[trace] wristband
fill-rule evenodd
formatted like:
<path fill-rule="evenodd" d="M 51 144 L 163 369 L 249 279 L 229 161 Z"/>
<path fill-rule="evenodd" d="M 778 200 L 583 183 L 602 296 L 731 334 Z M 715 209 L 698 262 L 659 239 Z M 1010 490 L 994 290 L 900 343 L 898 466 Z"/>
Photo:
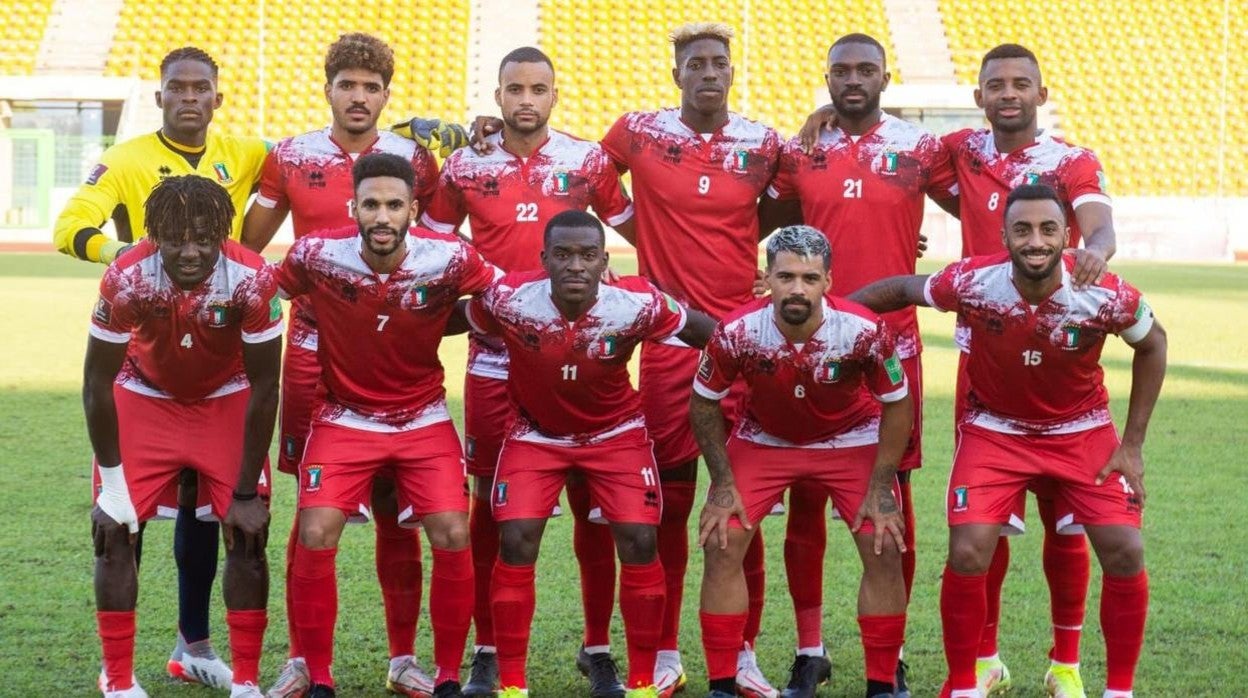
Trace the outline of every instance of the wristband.
<path fill-rule="evenodd" d="M 256 499 L 259 495 L 258 491 L 253 491 L 249 493 L 241 493 L 235 489 L 232 496 L 235 501 L 250 501 Z"/>

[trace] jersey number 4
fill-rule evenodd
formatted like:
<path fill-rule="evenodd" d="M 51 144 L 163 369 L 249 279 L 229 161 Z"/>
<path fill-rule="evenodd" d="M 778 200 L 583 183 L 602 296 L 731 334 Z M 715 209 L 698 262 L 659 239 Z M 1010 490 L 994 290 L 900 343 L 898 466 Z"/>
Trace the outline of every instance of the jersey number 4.
<path fill-rule="evenodd" d="M 181 347 L 189 349 L 193 347 L 193 341 L 191 333 L 186 333 L 183 337 L 179 343 Z"/>

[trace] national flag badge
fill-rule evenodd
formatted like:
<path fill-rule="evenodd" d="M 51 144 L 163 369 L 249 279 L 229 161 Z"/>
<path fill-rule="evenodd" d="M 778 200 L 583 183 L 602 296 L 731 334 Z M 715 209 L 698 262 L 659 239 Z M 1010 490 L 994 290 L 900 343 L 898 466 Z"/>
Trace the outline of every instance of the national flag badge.
<path fill-rule="evenodd" d="M 968 507 L 968 486 L 960 486 L 953 489 L 953 512 L 960 512 L 966 511 Z"/>
<path fill-rule="evenodd" d="M 881 174 L 893 174 L 897 173 L 899 160 L 898 153 L 893 151 L 886 151 L 883 155 Z"/>
<path fill-rule="evenodd" d="M 322 466 L 319 465 L 307 466 L 307 482 L 305 488 L 306 492 L 316 492 L 321 488 L 322 482 Z"/>
<path fill-rule="evenodd" d="M 493 506 L 500 507 L 507 505 L 508 493 L 508 483 L 505 481 L 500 481 L 495 483 Z"/>
<path fill-rule="evenodd" d="M 413 289 L 412 294 L 414 296 L 416 305 L 418 307 L 424 306 L 427 302 L 428 298 L 428 287 L 425 285 L 420 285 Z"/>
<path fill-rule="evenodd" d="M 1029 185 L 1033 185 L 1038 183 L 1040 179 L 1040 174 L 1033 172 L 1027 172 L 1024 176 L 1024 184 Z"/>
<path fill-rule="evenodd" d="M 1080 337 L 1080 327 L 1076 325 L 1067 325 L 1062 327 L 1062 346 L 1067 349 L 1073 349 L 1079 347 Z"/>
<path fill-rule="evenodd" d="M 840 361 L 833 359 L 826 359 L 816 370 L 815 379 L 821 383 L 832 383 L 836 382 L 840 379 L 841 369 L 841 365 Z"/>
<path fill-rule="evenodd" d="M 559 194 L 568 194 L 570 187 L 570 176 L 568 172 L 557 172 L 554 176 L 554 193 Z"/>
<path fill-rule="evenodd" d="M 210 327 L 215 328 L 225 327 L 228 323 L 229 319 L 229 305 L 223 302 L 215 302 L 208 305 L 208 323 Z"/>
<path fill-rule="evenodd" d="M 282 440 L 282 446 L 284 455 L 288 458 L 292 458 L 296 457 L 296 439 L 292 436 L 284 436 Z"/>
<path fill-rule="evenodd" d="M 900 385 L 904 380 L 904 373 L 898 355 L 894 354 L 884 361 L 884 366 L 888 376 L 893 385 Z"/>
<path fill-rule="evenodd" d="M 613 358 L 617 350 L 617 337 L 614 335 L 605 335 L 598 341 L 598 358 Z"/>
<path fill-rule="evenodd" d="M 111 324 L 111 316 L 112 306 L 110 302 L 103 298 L 99 298 L 93 312 L 93 318 L 101 324 L 107 326 Z"/>
<path fill-rule="evenodd" d="M 108 168 L 107 166 L 101 163 L 96 165 L 91 171 L 85 181 L 85 184 L 89 185 L 93 185 L 97 184 L 100 178 L 107 172 Z"/>
<path fill-rule="evenodd" d="M 467 460 L 474 460 L 476 455 L 476 442 L 475 437 L 467 436 L 465 439 L 465 455 Z"/>
<path fill-rule="evenodd" d="M 212 166 L 218 180 L 222 184 L 229 184 L 233 182 L 233 178 L 229 172 L 225 162 L 215 162 Z"/>
<path fill-rule="evenodd" d="M 747 169 L 749 161 L 749 153 L 745 150 L 739 150 L 734 152 L 734 170 L 739 171 L 743 171 Z"/>

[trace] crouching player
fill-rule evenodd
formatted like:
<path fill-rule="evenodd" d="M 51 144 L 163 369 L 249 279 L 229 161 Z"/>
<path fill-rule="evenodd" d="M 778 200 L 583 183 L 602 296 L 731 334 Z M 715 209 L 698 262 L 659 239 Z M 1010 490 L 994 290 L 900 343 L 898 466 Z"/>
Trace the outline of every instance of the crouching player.
<path fill-rule="evenodd" d="M 858 617 L 866 657 L 867 697 L 892 696 L 897 657 L 904 638 L 906 603 L 901 554 L 905 549 L 896 470 L 909 438 L 913 417 L 905 376 L 896 352 L 894 335 L 875 314 L 861 306 L 827 294 L 831 259 L 828 241 L 819 230 L 800 224 L 779 229 L 768 242 L 766 279 L 771 295 L 754 301 L 726 316 L 705 348 L 694 382 L 690 419 L 712 479 L 701 516 L 699 542 L 706 555 L 701 597 L 701 626 L 712 698 L 735 696 L 736 661 L 746 623 L 747 595 L 743 559 L 755 530 L 752 522 L 760 521 L 790 486 L 819 487 L 828 493 L 842 519 L 849 523 L 864 567 L 858 595 Z M 730 439 L 719 403 L 739 376 L 747 385 L 745 408 Z M 825 657 L 799 655 L 796 662 L 823 662 L 814 682 L 786 689 L 784 696 L 814 697 L 817 686 L 830 676 Z"/>
<path fill-rule="evenodd" d="M 627 687 L 609 695 L 621 697 L 659 696 L 654 684 L 654 669 L 665 604 L 665 581 L 655 542 L 662 504 L 651 440 L 645 427 L 638 393 L 631 386 L 626 363 L 642 340 L 661 341 L 675 336 L 694 346 L 703 346 L 715 325 L 708 316 L 683 308 L 642 278 L 628 276 L 609 286 L 598 282 L 608 262 L 603 226 L 587 212 L 571 210 L 556 214 L 545 227 L 542 255 L 543 271 L 508 274 L 467 305 L 468 318 L 477 331 L 502 338 L 510 356 L 508 388 L 519 414 L 501 449 L 494 482 L 492 511 L 501 528 L 501 548 L 493 576 L 492 605 L 502 697 L 527 696 L 525 668 L 530 629 L 535 609 L 535 565 L 546 520 L 570 472 L 581 471 L 612 530 L 621 564 L 619 603 L 624 622 L 628 657 Z"/>
<path fill-rule="evenodd" d="M 228 239 L 235 210 L 227 191 L 208 178 L 191 175 L 166 178 L 153 189 L 144 206 L 147 236 L 106 270 L 92 320 L 85 362 L 83 402 L 99 478 L 92 523 L 95 554 L 95 597 L 105 666 L 99 684 L 107 698 L 146 698 L 133 673 L 137 577 L 134 538 L 140 523 L 156 515 L 157 501 L 187 467 L 198 472 L 201 489 L 207 489 L 213 515 L 222 520 L 227 548 L 224 588 L 233 670 L 232 697 L 261 698 L 256 686 L 263 634 L 267 624 L 268 569 L 265 554 L 269 512 L 257 486 L 267 482 L 267 455 L 276 417 L 282 322 L 275 284 L 261 257 Z"/>

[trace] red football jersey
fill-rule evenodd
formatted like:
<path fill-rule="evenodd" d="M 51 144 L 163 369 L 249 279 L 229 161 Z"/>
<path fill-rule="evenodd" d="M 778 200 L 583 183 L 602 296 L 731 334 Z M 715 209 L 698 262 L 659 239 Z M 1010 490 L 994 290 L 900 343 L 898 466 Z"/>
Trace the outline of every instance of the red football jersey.
<path fill-rule="evenodd" d="M 776 172 L 781 142 L 775 130 L 733 113 L 726 124 L 712 134 L 698 134 L 680 119 L 680 109 L 667 109 L 655 112 L 631 112 L 619 118 L 601 143 L 621 171 L 631 171 L 636 215 L 636 232 L 640 274 L 652 280 L 659 288 L 698 309 L 719 318 L 750 299 L 758 261 L 759 233 L 756 202 Z"/>
<path fill-rule="evenodd" d="M 296 241 L 277 270 L 277 280 L 284 297 L 307 296 L 320 322 L 318 356 L 329 395 L 316 418 L 373 431 L 412 429 L 449 418 L 444 403 L 443 370 L 436 353 L 457 298 L 482 291 L 493 280 L 495 271 L 473 248 L 457 238 L 414 227 L 406 238 L 407 253 L 397 270 L 383 277 L 372 271 L 361 256 L 358 228 L 352 227 L 310 234 Z"/>
<path fill-rule="evenodd" d="M 964 257 L 993 254 L 1003 250 L 1004 205 L 1010 190 L 1024 184 L 1042 183 L 1053 187 L 1066 205 L 1066 215 L 1071 232 L 1069 247 L 1079 247 L 1081 234 L 1074 211 L 1085 202 L 1111 203 L 1102 166 L 1093 152 L 1044 133 L 1040 134 L 1033 143 L 1006 154 L 998 153 L 991 130 L 964 129 L 944 136 L 942 140 L 949 151 L 958 181 L 954 191 L 959 197 Z"/>
<path fill-rule="evenodd" d="M 146 238 L 108 267 L 100 283 L 100 296 L 93 313 L 90 335 L 105 342 L 128 343 L 126 360 L 117 378 L 118 384 L 139 393 L 189 402 L 235 392 L 248 386 L 242 359 L 242 342 L 257 344 L 282 336 L 282 313 L 272 272 L 259 255 L 228 239 L 210 276 L 193 289 L 185 291 L 174 284 L 165 272 L 157 246 Z"/>
<path fill-rule="evenodd" d="M 613 285 L 600 284 L 596 303 L 576 321 L 566 321 L 551 299 L 551 284 L 545 271 L 507 274 L 469 304 L 469 321 L 479 332 L 500 336 L 507 346 L 512 368 L 507 386 L 524 422 L 511 438 L 578 443 L 595 442 L 643 425 L 638 394 L 631 384 L 627 364 L 636 347 L 644 340 L 662 341 L 682 331 L 686 320 L 685 311 L 676 301 L 640 277 L 624 277 Z"/>
<path fill-rule="evenodd" d="M 703 352 L 693 386 L 698 394 L 710 400 L 723 400 L 738 377 L 747 384 L 745 406 L 735 431 L 736 437 L 767 445 L 833 448 L 872 444 L 878 442 L 879 402 L 896 402 L 908 394 L 907 381 L 895 348 L 895 336 L 882 319 L 863 306 L 829 295 L 822 300 L 823 323 L 808 341 L 795 346 L 776 327 L 771 297 L 756 299 L 730 314 L 718 327 Z"/>
<path fill-rule="evenodd" d="M 831 294 L 844 297 L 868 284 L 893 275 L 914 274 L 919 234 L 922 225 L 925 194 L 936 199 L 951 198 L 956 179 L 946 150 L 938 138 L 909 122 L 884 114 L 880 122 L 856 139 L 843 131 L 823 132 L 811 156 L 804 153 L 797 137 L 787 142 L 781 152 L 779 170 L 767 194 L 775 199 L 800 199 L 804 222 L 826 233 L 832 249 Z M 902 359 L 916 356 L 921 350 L 916 308 L 911 307 L 883 315 L 889 326 L 897 333 L 897 350 Z"/>
<path fill-rule="evenodd" d="M 1071 433 L 1111 423 L 1099 359 L 1107 333 L 1118 334 L 1129 342 L 1144 338 L 1154 322 L 1151 310 L 1135 288 L 1110 272 L 1095 287 L 1075 292 L 1069 276 L 1074 267 L 1073 255 L 1064 256 L 1062 285 L 1045 301 L 1034 307 L 1020 296 L 1013 282 L 1013 266 L 1007 253 L 962 259 L 929 277 L 925 291 L 929 306 L 958 313 L 958 324 L 970 330 L 967 369 L 969 387 L 968 408 L 963 420 L 1005 433 Z"/>

